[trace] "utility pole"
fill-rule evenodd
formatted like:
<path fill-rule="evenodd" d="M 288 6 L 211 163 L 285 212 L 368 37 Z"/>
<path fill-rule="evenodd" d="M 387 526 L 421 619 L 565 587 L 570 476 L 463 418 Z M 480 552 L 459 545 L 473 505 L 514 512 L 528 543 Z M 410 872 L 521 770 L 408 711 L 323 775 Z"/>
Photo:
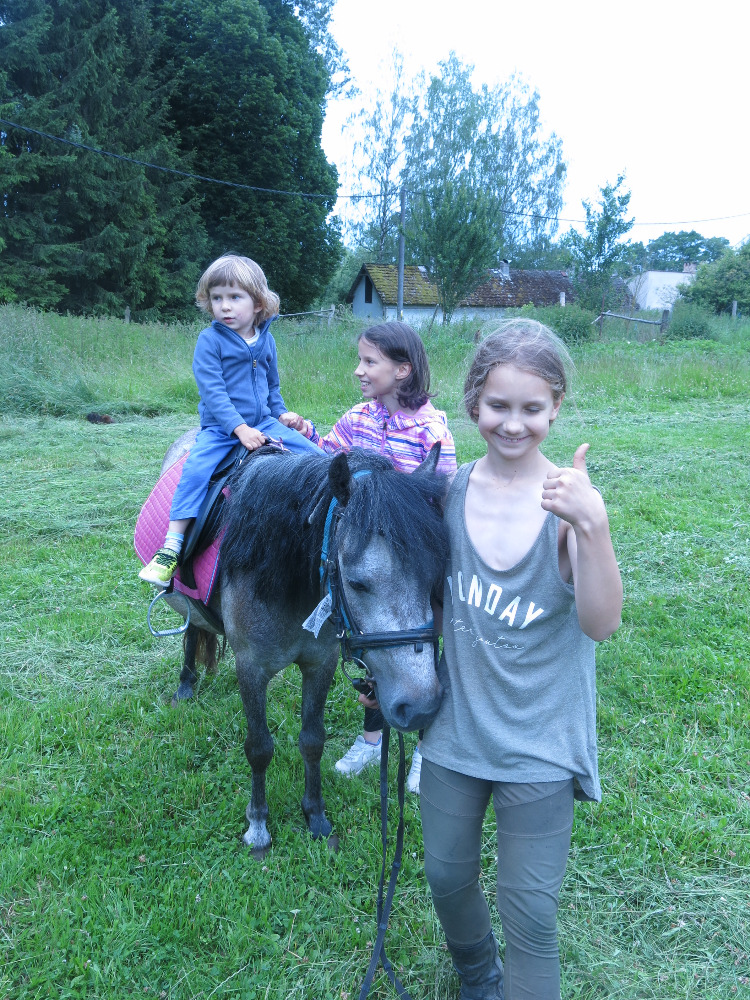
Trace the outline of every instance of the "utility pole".
<path fill-rule="evenodd" d="M 405 245 L 404 229 L 405 225 L 406 191 L 403 185 L 400 191 L 400 223 L 398 247 L 398 273 L 397 296 L 397 319 L 403 322 L 404 271 Z"/>

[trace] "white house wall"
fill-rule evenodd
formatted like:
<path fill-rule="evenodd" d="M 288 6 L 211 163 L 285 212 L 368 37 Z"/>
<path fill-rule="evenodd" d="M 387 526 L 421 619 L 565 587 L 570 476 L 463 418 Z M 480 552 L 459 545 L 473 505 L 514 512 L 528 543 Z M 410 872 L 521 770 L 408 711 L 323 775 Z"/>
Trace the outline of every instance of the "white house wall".
<path fill-rule="evenodd" d="M 673 272 L 647 271 L 628 281 L 628 288 L 636 300 L 636 304 L 639 309 L 671 310 L 674 303 L 679 297 L 678 286 L 689 283 L 695 278 L 691 273 Z"/>
<path fill-rule="evenodd" d="M 372 303 L 365 303 L 365 283 L 364 279 L 357 286 L 352 301 L 352 308 L 354 316 L 365 318 L 376 318 L 380 320 L 388 317 L 382 301 L 373 285 Z"/>
<path fill-rule="evenodd" d="M 427 307 L 404 306 L 403 313 L 404 321 L 416 328 L 427 325 L 434 320 L 435 324 L 441 324 L 443 319 L 442 310 L 433 306 Z M 453 321 L 472 320 L 483 322 L 502 319 L 507 311 L 503 309 L 479 308 L 457 308 L 453 314 Z M 397 308 L 393 306 L 385 306 L 384 317 L 386 321 L 397 321 Z M 355 310 L 354 315 L 368 315 Z"/>

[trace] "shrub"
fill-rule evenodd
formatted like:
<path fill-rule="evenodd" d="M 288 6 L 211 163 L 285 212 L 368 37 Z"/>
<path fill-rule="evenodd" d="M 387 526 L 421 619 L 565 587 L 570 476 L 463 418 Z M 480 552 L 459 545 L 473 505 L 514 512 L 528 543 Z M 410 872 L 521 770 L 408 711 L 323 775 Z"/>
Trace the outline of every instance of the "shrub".
<path fill-rule="evenodd" d="M 552 329 L 565 343 L 574 344 L 593 339 L 596 331 L 592 323 L 595 318 L 595 314 L 576 305 L 539 307 L 528 305 L 521 308 L 521 315 L 535 319 Z"/>
<path fill-rule="evenodd" d="M 674 306 L 671 319 L 665 334 L 666 338 L 673 340 L 704 339 L 715 339 L 711 321 L 711 314 L 704 308 L 696 304 L 683 301 L 678 301 Z"/>

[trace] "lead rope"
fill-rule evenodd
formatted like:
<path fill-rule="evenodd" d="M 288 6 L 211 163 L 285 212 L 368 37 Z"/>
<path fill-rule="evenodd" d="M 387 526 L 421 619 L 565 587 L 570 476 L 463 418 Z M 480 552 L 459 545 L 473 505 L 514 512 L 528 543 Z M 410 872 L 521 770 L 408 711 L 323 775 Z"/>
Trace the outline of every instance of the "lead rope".
<path fill-rule="evenodd" d="M 359 994 L 359 1000 L 365 1000 L 370 991 L 378 963 L 382 962 L 383 967 L 401 1000 L 412 1000 L 411 996 L 395 974 L 393 967 L 385 952 L 384 943 L 398 875 L 400 869 L 403 850 L 405 789 L 405 753 L 403 735 L 398 733 L 399 747 L 398 788 L 399 820 L 398 826 L 395 852 L 385 902 L 383 898 L 385 882 L 387 839 L 388 786 L 388 755 L 390 736 L 390 728 L 385 722 L 382 732 L 380 774 L 382 861 L 377 904 L 377 914 L 378 932 L 369 966 Z"/>

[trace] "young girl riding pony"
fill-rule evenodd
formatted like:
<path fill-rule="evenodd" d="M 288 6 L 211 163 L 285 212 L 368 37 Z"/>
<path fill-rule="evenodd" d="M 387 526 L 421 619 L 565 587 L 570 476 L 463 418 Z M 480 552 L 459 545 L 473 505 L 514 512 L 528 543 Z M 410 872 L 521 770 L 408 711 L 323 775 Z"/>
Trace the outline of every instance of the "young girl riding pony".
<path fill-rule="evenodd" d="M 566 393 L 565 348 L 550 330 L 534 321 L 512 320 L 479 346 L 465 382 L 465 406 L 487 446 L 482 458 L 459 468 L 445 505 L 451 547 L 444 589 L 444 652 L 441 666 L 447 691 L 438 713 L 422 739 L 421 809 L 426 873 L 435 906 L 460 980 L 462 1000 L 560 1000 L 560 969 L 556 922 L 559 892 L 570 846 L 574 799 L 600 800 L 595 724 L 595 642 L 608 638 L 620 625 L 622 587 L 603 501 L 586 474 L 586 443 L 577 448 L 570 468 L 558 468 L 540 451 Z M 491 799 L 497 822 L 497 905 L 505 940 L 504 974 L 479 878 L 483 817 Z"/>
<path fill-rule="evenodd" d="M 257 263 L 246 257 L 229 254 L 214 261 L 201 277 L 196 293 L 198 307 L 213 315 L 213 323 L 199 334 L 194 354 L 193 371 L 200 394 L 199 413 L 201 429 L 185 463 L 172 502 L 165 544 L 139 574 L 140 578 L 162 588 L 167 586 L 176 570 L 187 526 L 199 512 L 208 489 L 210 477 L 223 458 L 240 442 L 250 451 L 257 449 L 269 438 L 282 438 L 285 446 L 293 452 L 317 451 L 315 446 L 293 428 L 302 418 L 288 411 L 280 392 L 276 345 L 269 328 L 278 313 L 280 297 L 269 289 L 264 273 Z"/>

